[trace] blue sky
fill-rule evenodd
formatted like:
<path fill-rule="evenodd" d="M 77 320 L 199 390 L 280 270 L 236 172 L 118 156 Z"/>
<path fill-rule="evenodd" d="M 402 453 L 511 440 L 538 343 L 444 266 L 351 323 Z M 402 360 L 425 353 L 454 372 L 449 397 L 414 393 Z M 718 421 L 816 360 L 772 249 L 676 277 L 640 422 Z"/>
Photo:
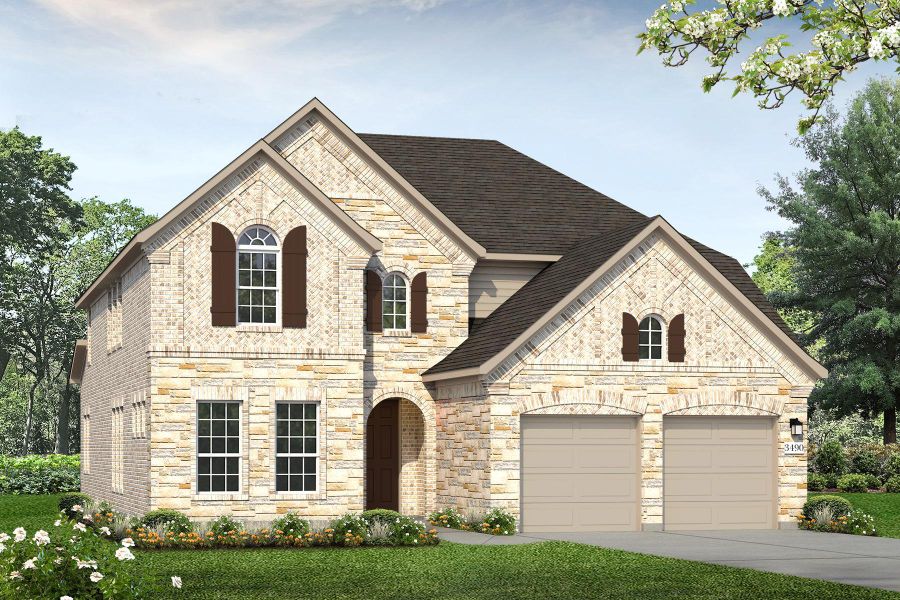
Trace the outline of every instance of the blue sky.
<path fill-rule="evenodd" d="M 126 197 L 153 213 L 165 212 L 310 98 L 316 95 L 357 132 L 495 138 L 645 213 L 664 215 L 677 229 L 745 262 L 753 258 L 763 233 L 783 226 L 755 192 L 758 184 L 771 185 L 775 172 L 791 173 L 806 166 L 801 152 L 789 144 L 801 109 L 796 101 L 777 111 L 760 111 L 751 97 L 730 98 L 730 86 L 703 95 L 698 84 L 705 65 L 698 59 L 686 68 L 666 69 L 653 54 L 636 55 L 636 35 L 659 0 L 602 2 L 471 0 L 225 0 L 210 2 L 181 0 L 40 0 L 0 5 L 0 129 L 19 124 L 27 133 L 43 135 L 46 144 L 71 156 L 79 168 L 73 182 L 75 197 L 99 196 L 110 201 Z M 840 87 L 839 105 L 881 69 L 865 65 Z"/>

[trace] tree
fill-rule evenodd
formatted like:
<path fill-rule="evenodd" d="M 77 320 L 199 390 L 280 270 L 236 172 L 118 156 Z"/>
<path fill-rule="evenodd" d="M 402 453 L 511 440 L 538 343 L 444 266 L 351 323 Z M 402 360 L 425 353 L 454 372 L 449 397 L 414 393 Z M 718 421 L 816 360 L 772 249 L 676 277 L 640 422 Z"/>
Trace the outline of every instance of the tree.
<path fill-rule="evenodd" d="M 702 79 L 703 90 L 708 91 L 723 80 L 733 80 L 736 85 L 734 95 L 745 91 L 758 98 L 760 107 L 766 109 L 779 108 L 791 92 L 799 91 L 811 115 L 800 120 L 798 127 L 802 134 L 819 118 L 821 108 L 831 95 L 836 84 L 859 64 L 869 60 L 897 60 L 900 49 L 900 1 L 831 0 L 719 0 L 720 7 L 690 13 L 687 8 L 695 4 L 694 0 L 672 0 L 655 11 L 646 23 L 646 31 L 638 35 L 641 42 L 639 51 L 653 48 L 663 57 L 663 65 L 676 67 L 684 65 L 696 50 L 702 48 L 708 52 L 707 61 L 714 71 Z M 813 32 L 810 51 L 790 53 L 785 50 L 791 46 L 787 35 L 781 34 L 767 38 L 741 62 L 739 73 L 729 74 L 726 69 L 739 53 L 741 43 L 750 38 L 753 31 L 772 19 L 799 21 L 801 31 Z"/>
<path fill-rule="evenodd" d="M 758 286 L 776 306 L 780 315 L 788 326 L 798 335 L 807 335 L 815 324 L 814 315 L 807 310 L 784 306 L 797 292 L 796 276 L 794 272 L 796 260 L 794 256 L 796 250 L 785 245 L 777 234 L 769 234 L 764 239 L 760 252 L 753 260 L 754 271 L 752 277 Z M 808 347 L 811 352 L 816 349 Z"/>
<path fill-rule="evenodd" d="M 788 179 L 779 175 L 777 191 L 760 190 L 772 208 L 793 225 L 779 236 L 793 250 L 796 291 L 783 296 L 782 306 L 807 310 L 817 316 L 815 324 L 803 337 L 806 342 L 821 339 L 820 358 L 831 372 L 826 382 L 814 392 L 814 401 L 849 413 L 855 411 L 870 414 L 884 412 L 884 443 L 896 442 L 896 413 L 900 398 L 900 170 L 900 83 L 875 80 L 852 100 L 843 118 L 830 106 L 824 111 L 820 125 L 797 141 L 814 166 L 797 174 L 797 189 Z"/>

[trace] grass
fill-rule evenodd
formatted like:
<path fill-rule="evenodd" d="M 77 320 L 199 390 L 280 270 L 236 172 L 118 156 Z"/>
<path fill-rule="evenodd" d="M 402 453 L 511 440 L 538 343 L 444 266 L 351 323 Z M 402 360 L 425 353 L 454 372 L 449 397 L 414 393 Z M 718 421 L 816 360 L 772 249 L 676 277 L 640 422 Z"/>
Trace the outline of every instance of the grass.
<path fill-rule="evenodd" d="M 896 493 L 828 493 L 834 495 L 842 497 L 850 501 L 853 507 L 861 510 L 873 516 L 875 520 L 876 530 L 880 536 L 900 538 L 900 494 Z M 822 494 L 809 494 L 813 496 Z"/>
<path fill-rule="evenodd" d="M 331 600 L 366 600 L 378 598 L 504 600 L 512 598 L 578 599 L 587 598 L 656 600 L 670 598 L 708 600 L 780 599 L 806 600 L 838 598 L 848 600 L 900 598 L 900 594 L 774 574 L 624 552 L 562 542 L 547 542 L 514 546 L 466 546 L 446 543 L 428 548 L 289 549 L 150 551 L 136 552 L 143 572 L 154 586 L 151 598 L 232 599 L 321 598 Z M 9 531 L 18 525 L 34 528 L 51 523 L 56 517 L 56 497 L 42 496 L 0 497 L 0 531 Z M 185 586 L 179 591 L 169 585 L 171 575 L 181 576 Z"/>

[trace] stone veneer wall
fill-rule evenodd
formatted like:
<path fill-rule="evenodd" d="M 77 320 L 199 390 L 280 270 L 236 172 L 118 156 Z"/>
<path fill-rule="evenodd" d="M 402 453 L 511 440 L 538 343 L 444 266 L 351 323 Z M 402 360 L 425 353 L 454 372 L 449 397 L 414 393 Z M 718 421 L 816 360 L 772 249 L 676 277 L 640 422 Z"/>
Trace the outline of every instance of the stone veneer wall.
<path fill-rule="evenodd" d="M 112 326 L 121 330 L 115 337 L 117 343 L 110 345 L 106 318 L 113 312 L 104 293 L 91 307 L 88 330 L 88 360 L 81 388 L 81 418 L 90 417 L 90 438 L 82 440 L 82 452 L 90 457 L 82 463 L 81 490 L 98 501 L 107 500 L 118 510 L 133 514 L 145 512 L 149 505 L 149 446 L 147 438 L 132 426 L 141 419 L 136 410 L 146 410 L 146 405 L 137 405 L 149 395 L 149 366 L 146 353 L 150 335 L 150 280 L 147 260 L 140 260 L 121 278 L 121 300 L 114 309 L 118 314 L 112 315 Z M 123 453 L 114 457 L 112 449 L 112 412 L 114 408 L 123 408 Z M 124 487 L 122 492 L 112 492 L 113 460 L 121 460 Z"/>
<path fill-rule="evenodd" d="M 400 512 L 409 515 L 425 515 L 425 470 L 426 454 L 424 428 L 424 419 L 422 413 L 416 405 L 410 401 L 401 398 L 399 404 L 400 438 Z"/>

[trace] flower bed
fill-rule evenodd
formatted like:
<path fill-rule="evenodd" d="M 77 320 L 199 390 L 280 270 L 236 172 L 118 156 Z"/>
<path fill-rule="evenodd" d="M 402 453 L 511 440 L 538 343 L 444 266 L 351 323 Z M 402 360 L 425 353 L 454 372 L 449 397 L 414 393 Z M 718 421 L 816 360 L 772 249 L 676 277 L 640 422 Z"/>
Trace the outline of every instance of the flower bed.
<path fill-rule="evenodd" d="M 480 518 L 466 518 L 454 508 L 448 508 L 431 514 L 428 519 L 430 524 L 438 526 L 493 535 L 514 535 L 516 531 L 515 518 L 507 512 L 498 508 L 493 509 Z"/>
<path fill-rule="evenodd" d="M 95 525 L 90 515 L 84 515 L 80 505 L 74 505 L 69 513 L 61 512 L 50 531 L 40 530 L 31 535 L 22 527 L 16 528 L 12 533 L 0 532 L 0 598 L 57 598 L 65 600 L 96 598 L 117 599 L 136 599 L 144 597 L 145 582 L 136 572 L 132 563 L 137 559 L 131 549 L 136 545 L 132 539 L 125 537 L 116 544 L 108 527 Z M 181 579 L 175 575 L 170 580 L 174 587 L 181 588 Z"/>
<path fill-rule="evenodd" d="M 823 532 L 870 536 L 878 536 L 875 527 L 874 517 L 852 507 L 851 503 L 845 499 L 837 496 L 822 495 L 814 497 L 808 500 L 804 506 L 803 513 L 798 518 L 798 525 L 800 529 Z"/>

